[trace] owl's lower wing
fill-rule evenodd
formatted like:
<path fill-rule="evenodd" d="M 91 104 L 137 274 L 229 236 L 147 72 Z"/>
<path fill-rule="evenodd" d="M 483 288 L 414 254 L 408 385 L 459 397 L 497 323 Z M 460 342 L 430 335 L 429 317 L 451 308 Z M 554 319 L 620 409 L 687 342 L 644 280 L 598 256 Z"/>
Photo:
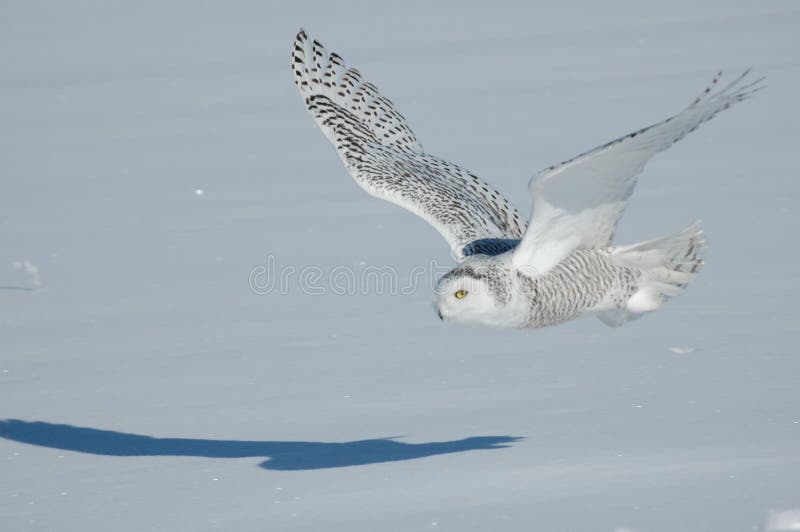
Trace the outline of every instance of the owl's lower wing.
<path fill-rule="evenodd" d="M 661 122 L 622 137 L 541 172 L 532 179 L 530 184 L 533 206 L 533 214 L 525 236 L 514 253 L 513 262 L 519 268 L 528 268 L 538 274 L 548 271 L 574 250 L 604 247 L 609 245 L 624 209 L 647 162 L 657 153 L 664 150 L 731 105 L 748 97 L 761 88 L 759 84 L 763 78 L 750 82 L 745 82 L 747 71 L 716 93 L 711 91 L 720 79 L 719 74 L 697 99 L 683 111 Z"/>
<path fill-rule="evenodd" d="M 336 149 L 346 168 L 355 181 L 370 194 L 398 205 L 425 219 L 444 237 L 459 260 L 471 254 L 497 254 L 515 247 L 526 227 L 517 210 L 498 192 L 477 177 L 461 167 L 425 153 L 403 117 L 375 86 L 362 80 L 359 71 L 347 67 L 339 55 L 327 52 L 320 42 L 310 39 L 302 29 L 297 35 L 292 55 L 292 68 L 296 85 L 316 123 Z"/>

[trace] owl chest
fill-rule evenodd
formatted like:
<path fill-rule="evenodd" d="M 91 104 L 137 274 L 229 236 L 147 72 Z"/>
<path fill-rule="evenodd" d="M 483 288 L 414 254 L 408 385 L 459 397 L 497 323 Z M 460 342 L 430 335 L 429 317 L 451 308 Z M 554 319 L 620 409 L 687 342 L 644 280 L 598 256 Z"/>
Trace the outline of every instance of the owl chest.
<path fill-rule="evenodd" d="M 528 304 L 528 327 L 542 327 L 556 324 L 573 319 L 599 303 L 606 295 L 614 282 L 614 268 L 605 257 L 586 252 L 569 256 L 551 271 L 544 275 L 527 279 L 525 285 Z"/>

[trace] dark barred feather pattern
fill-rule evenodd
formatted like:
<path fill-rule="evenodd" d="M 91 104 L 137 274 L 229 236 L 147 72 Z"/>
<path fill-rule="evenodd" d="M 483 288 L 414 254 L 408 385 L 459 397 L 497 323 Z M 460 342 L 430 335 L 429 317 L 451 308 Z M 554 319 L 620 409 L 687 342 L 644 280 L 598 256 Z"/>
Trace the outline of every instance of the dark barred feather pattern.
<path fill-rule="evenodd" d="M 436 228 L 447 240 L 458 259 L 477 254 L 495 255 L 512 249 L 522 237 L 526 227 L 518 212 L 503 195 L 473 174 L 456 165 L 424 152 L 404 118 L 389 100 L 380 94 L 374 85 L 362 81 L 361 74 L 355 69 L 347 68 L 339 55 L 327 52 L 320 42 L 310 39 L 302 29 L 296 39 L 292 54 L 292 69 L 295 81 L 308 109 L 323 132 L 336 149 L 354 180 L 371 195 L 394 203 L 420 216 Z"/>
<path fill-rule="evenodd" d="M 542 327 L 557 324 L 571 319 L 596 306 L 611 293 L 620 306 L 637 290 L 637 281 L 641 274 L 638 270 L 619 266 L 612 263 L 609 252 L 605 250 L 584 250 L 574 252 L 543 276 L 530 278 L 518 272 L 524 290 L 528 291 L 531 296 L 530 312 L 527 327 Z"/>

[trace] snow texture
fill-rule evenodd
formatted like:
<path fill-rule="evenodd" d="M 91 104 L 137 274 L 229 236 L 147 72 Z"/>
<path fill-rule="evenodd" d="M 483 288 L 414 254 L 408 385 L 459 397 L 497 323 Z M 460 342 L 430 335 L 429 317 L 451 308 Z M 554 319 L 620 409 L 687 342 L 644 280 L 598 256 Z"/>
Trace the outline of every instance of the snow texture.
<path fill-rule="evenodd" d="M 543 2 L 270 3 L 266 2 L 78 2 L 6 2 L 0 19 L 0 524 L 8 531 L 374 530 L 723 532 L 792 526 L 800 500 L 799 311 L 797 171 L 800 4 L 791 1 Z M 250 288 L 250 274 L 272 255 L 282 267 L 392 266 L 405 273 L 432 260 L 452 266 L 448 248 L 424 221 L 364 193 L 349 179 L 297 96 L 289 66 L 292 41 L 301 25 L 341 54 L 395 102 L 426 149 L 475 171 L 529 215 L 527 181 L 534 172 L 679 111 L 720 68 L 733 75 L 752 65 L 768 88 L 722 115 L 651 162 L 616 233 L 618 243 L 631 243 L 668 234 L 701 217 L 709 243 L 705 269 L 686 293 L 657 312 L 617 330 L 587 318 L 542 331 L 512 331 L 446 325 L 436 318 L 427 284 L 407 294 L 305 294 L 292 282 L 286 292 L 260 295 Z"/>
<path fill-rule="evenodd" d="M 766 523 L 766 530 L 770 532 L 774 531 L 779 532 L 800 530 L 800 508 L 794 508 L 786 510 L 771 510 L 769 511 Z"/>

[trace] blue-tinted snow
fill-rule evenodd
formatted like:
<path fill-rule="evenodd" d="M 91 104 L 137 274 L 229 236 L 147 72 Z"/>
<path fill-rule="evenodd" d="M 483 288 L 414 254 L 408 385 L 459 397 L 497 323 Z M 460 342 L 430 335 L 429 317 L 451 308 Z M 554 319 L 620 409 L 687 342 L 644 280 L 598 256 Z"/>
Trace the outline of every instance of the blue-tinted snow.
<path fill-rule="evenodd" d="M 761 530 L 788 521 L 800 505 L 800 410 L 798 338 L 798 106 L 800 5 L 793 2 L 678 1 L 651 8 L 640 2 L 485 3 L 405 2 L 380 6 L 363 2 L 301 3 L 291 7 L 259 2 L 5 2 L 0 21 L 0 417 L 0 519 L 3 530 L 276 530 L 633 531 L 640 532 Z M 749 66 L 768 78 L 768 89 L 721 115 L 650 164 L 617 235 L 622 244 L 657 237 L 702 217 L 710 245 L 706 269 L 687 292 L 657 313 L 614 331 L 589 318 L 541 331 L 501 331 L 443 325 L 431 311 L 431 294 L 424 285 L 410 295 L 305 295 L 294 286 L 286 296 L 253 294 L 247 278 L 272 255 L 281 266 L 394 266 L 403 273 L 433 260 L 449 265 L 447 246 L 427 224 L 391 205 L 374 201 L 354 185 L 304 109 L 291 82 L 288 61 L 292 38 L 302 25 L 373 80 L 406 116 L 426 149 L 475 170 L 528 212 L 527 180 L 536 170 L 674 113 L 690 102 L 720 67 L 732 74 Z"/>

